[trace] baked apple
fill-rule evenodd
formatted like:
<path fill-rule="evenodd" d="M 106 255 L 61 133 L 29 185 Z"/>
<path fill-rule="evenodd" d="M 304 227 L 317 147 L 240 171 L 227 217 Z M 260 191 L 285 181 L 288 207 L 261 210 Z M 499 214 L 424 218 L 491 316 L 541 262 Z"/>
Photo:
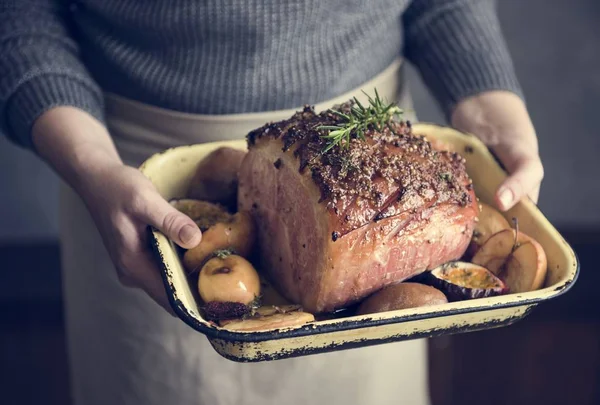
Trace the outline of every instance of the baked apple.
<path fill-rule="evenodd" d="M 541 288 L 544 282 L 547 270 L 547 259 L 544 249 L 536 240 L 522 232 L 512 229 L 501 231 L 489 238 L 473 257 L 472 262 L 485 267 L 505 282 L 512 293 L 526 292 Z"/>
<path fill-rule="evenodd" d="M 468 258 L 474 256 L 482 245 L 493 235 L 505 229 L 511 229 L 511 226 L 504 216 L 497 210 L 488 204 L 480 203 L 480 210 L 474 230 L 472 239 L 467 251 Z"/>
<path fill-rule="evenodd" d="M 246 305 L 252 305 L 260 296 L 260 280 L 257 272 L 249 261 L 242 257 L 231 253 L 230 251 L 218 251 L 213 253 L 213 257 L 209 259 L 201 269 L 198 280 L 198 289 L 201 299 L 206 303 L 214 302 L 233 303 L 238 303 Z"/>
<path fill-rule="evenodd" d="M 202 239 L 198 245 L 184 253 L 183 262 L 184 266 L 189 273 L 194 272 L 203 265 L 205 260 L 215 251 L 223 249 L 229 249 L 233 251 L 238 255 L 244 257 L 248 257 L 252 250 L 255 239 L 255 226 L 251 216 L 248 212 L 242 211 L 233 215 L 227 220 L 215 223 L 203 232 Z"/>

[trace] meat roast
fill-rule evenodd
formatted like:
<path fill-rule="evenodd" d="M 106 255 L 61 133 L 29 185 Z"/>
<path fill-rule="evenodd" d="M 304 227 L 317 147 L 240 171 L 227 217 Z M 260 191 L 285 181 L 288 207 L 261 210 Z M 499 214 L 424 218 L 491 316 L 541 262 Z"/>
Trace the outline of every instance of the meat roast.
<path fill-rule="evenodd" d="M 339 125 L 344 120 L 339 113 L 348 113 L 354 104 L 349 102 L 318 114 L 310 105 L 284 121 L 268 123 L 247 135 L 248 150 L 239 172 L 238 209 L 251 212 L 257 227 L 257 253 L 260 269 L 287 299 L 314 313 L 327 312 L 350 306 L 389 284 L 403 281 L 451 260 L 459 259 L 467 249 L 478 212 L 478 206 L 471 182 L 466 172 L 464 159 L 457 154 L 434 149 L 426 137 L 413 133 L 410 123 L 399 119 L 392 119 L 383 126 L 369 126 L 362 136 L 355 136 L 328 149 L 323 127 Z"/>

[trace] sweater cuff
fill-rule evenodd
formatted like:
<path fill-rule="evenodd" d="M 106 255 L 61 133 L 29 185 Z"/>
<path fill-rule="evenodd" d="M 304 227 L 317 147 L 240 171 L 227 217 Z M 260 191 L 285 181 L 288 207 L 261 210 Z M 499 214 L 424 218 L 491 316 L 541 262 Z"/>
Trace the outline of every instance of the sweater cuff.
<path fill-rule="evenodd" d="M 461 54 L 460 59 L 449 57 L 444 58 L 439 54 L 423 56 L 420 66 L 422 74 L 430 85 L 447 119 L 449 119 L 454 109 L 458 103 L 468 97 L 488 91 L 499 90 L 512 92 L 524 100 L 525 99 L 522 89 L 509 61 L 496 55 L 491 50 L 489 54 Z"/>
<path fill-rule="evenodd" d="M 18 87 L 9 100 L 6 107 L 6 119 L 9 137 L 18 144 L 30 150 L 34 150 L 31 134 L 32 127 L 39 116 L 52 108 L 60 106 L 72 106 L 87 112 L 100 121 L 104 122 L 103 100 L 99 91 L 78 79 L 60 75 L 44 75 L 35 77 L 25 82 Z"/>
<path fill-rule="evenodd" d="M 433 13 L 431 18 L 423 20 L 411 27 L 408 34 L 409 43 L 408 50 L 409 58 L 415 63 L 440 105 L 448 120 L 457 103 L 470 96 L 487 91 L 500 90 L 512 92 L 524 99 L 524 95 L 515 72 L 512 60 L 502 34 L 499 22 L 492 7 L 487 3 L 468 2 L 469 7 L 452 7 L 453 3 L 447 2 L 438 13 Z"/>

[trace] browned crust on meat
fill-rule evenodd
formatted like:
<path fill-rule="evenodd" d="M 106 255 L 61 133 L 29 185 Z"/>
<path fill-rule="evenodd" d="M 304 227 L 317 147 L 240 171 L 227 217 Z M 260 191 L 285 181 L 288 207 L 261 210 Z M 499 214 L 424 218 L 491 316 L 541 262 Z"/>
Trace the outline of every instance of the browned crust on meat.
<path fill-rule="evenodd" d="M 353 139 L 347 148 L 336 146 L 323 154 L 327 142 L 322 136 L 327 132 L 316 128 L 323 125 L 337 125 L 342 118 L 328 110 L 317 114 L 312 106 L 307 106 L 287 120 L 269 123 L 249 133 L 247 139 L 249 149 L 264 139 L 279 139 L 282 143 L 282 150 L 293 154 L 299 161 L 299 169 L 301 173 L 309 171 L 320 192 L 320 203 L 326 204 L 329 211 L 337 220 L 332 231 L 332 241 L 371 222 L 387 218 L 408 210 L 416 211 L 442 204 L 456 204 L 463 207 L 472 204 L 472 184 L 466 173 L 464 157 L 452 152 L 435 150 L 425 137 L 413 134 L 410 122 L 392 121 L 380 132 L 371 127 L 365 134 L 365 140 Z M 334 108 L 346 113 L 353 104 L 349 102 Z"/>

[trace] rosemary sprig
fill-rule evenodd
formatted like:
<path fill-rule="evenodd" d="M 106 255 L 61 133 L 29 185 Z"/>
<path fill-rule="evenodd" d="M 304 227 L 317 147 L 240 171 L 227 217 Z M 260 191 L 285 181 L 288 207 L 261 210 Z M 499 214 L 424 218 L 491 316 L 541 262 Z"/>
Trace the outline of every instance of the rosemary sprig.
<path fill-rule="evenodd" d="M 325 153 L 337 145 L 344 149 L 348 147 L 353 137 L 363 140 L 365 139 L 364 133 L 371 125 L 380 132 L 383 128 L 396 115 L 401 115 L 404 111 L 392 103 L 388 104 L 384 103 L 375 88 L 375 98 L 372 97 L 365 93 L 369 101 L 369 105 L 366 107 L 362 105 L 358 99 L 354 96 L 354 101 L 355 105 L 351 107 L 350 112 L 347 114 L 334 110 L 329 111 L 341 118 L 344 121 L 335 125 L 324 125 L 317 127 L 317 130 L 325 130 L 329 132 L 321 137 L 328 141 L 326 146 L 322 152 Z"/>

